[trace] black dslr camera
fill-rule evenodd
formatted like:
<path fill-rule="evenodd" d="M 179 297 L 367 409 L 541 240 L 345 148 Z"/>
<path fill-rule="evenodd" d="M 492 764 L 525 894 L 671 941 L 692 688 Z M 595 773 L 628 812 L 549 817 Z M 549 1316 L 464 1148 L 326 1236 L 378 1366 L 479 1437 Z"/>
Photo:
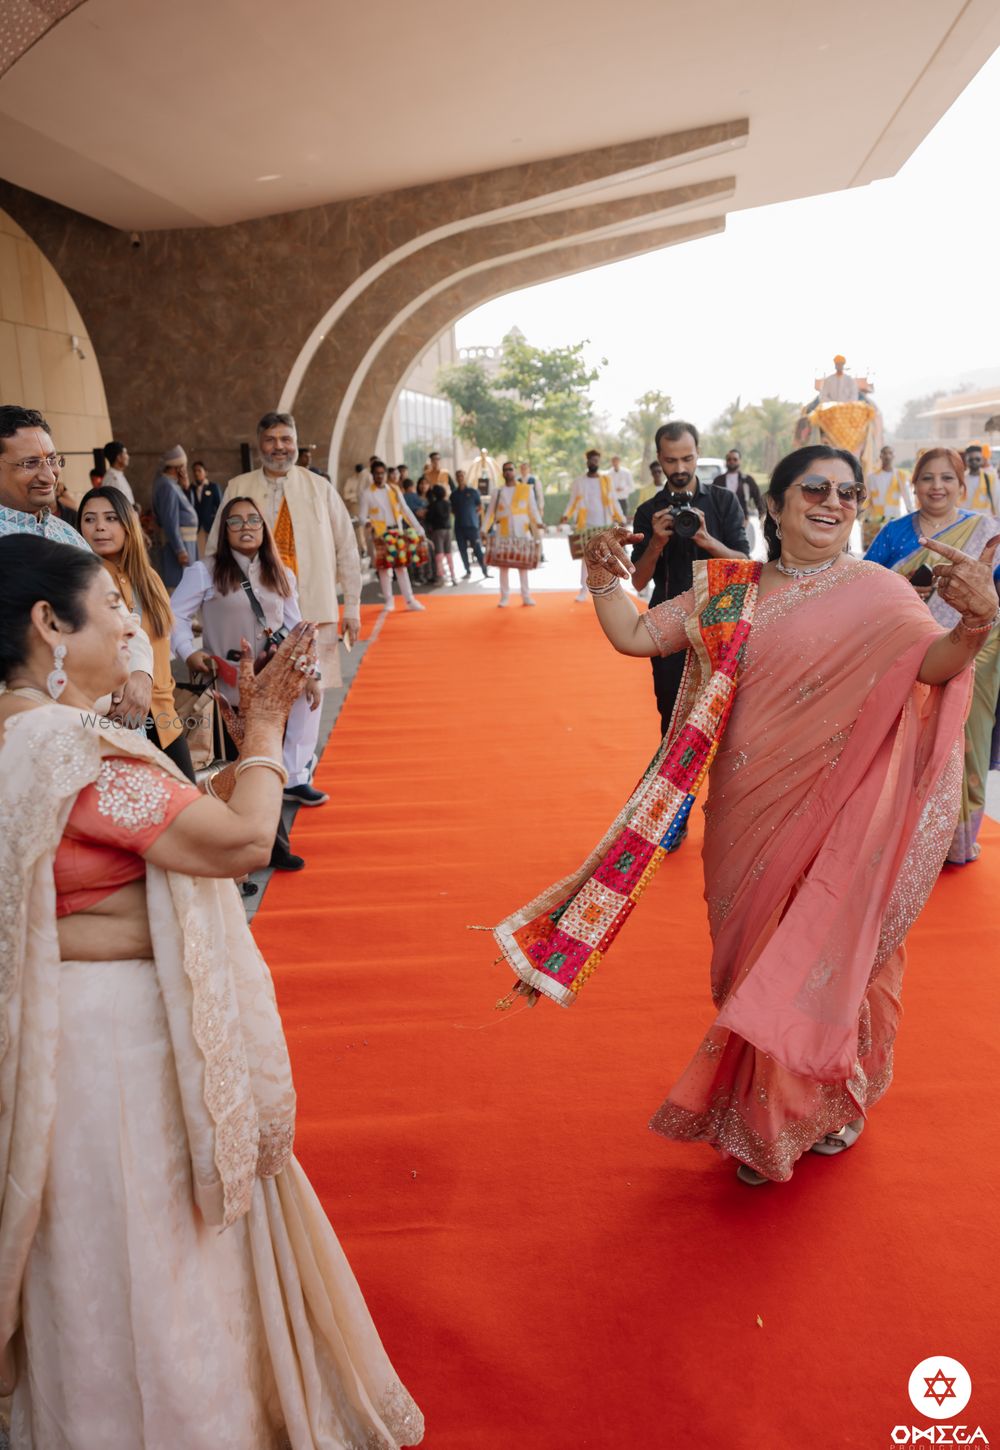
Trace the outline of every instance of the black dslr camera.
<path fill-rule="evenodd" d="M 702 525 L 702 521 L 698 513 L 688 500 L 683 502 L 669 505 L 668 510 L 672 516 L 674 523 L 674 532 L 677 537 L 687 540 L 692 539 L 699 531 Z"/>

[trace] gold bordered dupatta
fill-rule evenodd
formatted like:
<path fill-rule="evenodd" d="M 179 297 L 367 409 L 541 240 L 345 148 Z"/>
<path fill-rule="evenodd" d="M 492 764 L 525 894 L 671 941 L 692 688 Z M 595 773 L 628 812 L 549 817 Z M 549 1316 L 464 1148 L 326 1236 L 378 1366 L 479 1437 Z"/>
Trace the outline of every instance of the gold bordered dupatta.
<path fill-rule="evenodd" d="M 709 560 L 694 564 L 696 610 L 685 626 L 690 642 L 682 686 L 670 728 L 637 786 L 604 837 L 577 872 L 559 882 L 500 923 L 493 931 L 504 956 L 519 977 L 518 990 L 531 995 L 544 994 L 564 1007 L 571 1004 L 605 955 L 686 822 L 691 806 L 715 756 L 729 718 L 755 608 L 761 564 L 747 560 Z"/>
<path fill-rule="evenodd" d="M 78 791 L 97 780 L 108 756 L 148 761 L 177 780 L 185 779 L 162 753 L 134 731 L 100 728 L 97 718 L 54 703 L 9 717 L 0 744 L 0 1003 L 0 1391 L 12 1382 L 9 1347 L 19 1320 L 20 1282 L 41 1208 L 56 1101 L 55 1070 L 59 1039 L 59 951 L 53 859 Z M 147 865 L 147 900 L 157 976 L 166 1010 L 190 1152 L 194 1198 L 207 1223 L 227 1227 L 248 1211 L 257 1177 L 279 1173 L 291 1155 L 296 1107 L 288 1057 L 269 973 L 249 933 L 234 882 L 195 878 Z"/>
<path fill-rule="evenodd" d="M 943 542 L 965 552 L 970 541 L 983 521 L 983 515 L 974 514 L 970 517 L 959 520 L 940 533 L 933 536 L 935 542 Z M 919 547 L 890 567 L 895 571 L 907 577 L 923 565 L 931 567 L 941 563 L 941 557 L 922 546 Z"/>

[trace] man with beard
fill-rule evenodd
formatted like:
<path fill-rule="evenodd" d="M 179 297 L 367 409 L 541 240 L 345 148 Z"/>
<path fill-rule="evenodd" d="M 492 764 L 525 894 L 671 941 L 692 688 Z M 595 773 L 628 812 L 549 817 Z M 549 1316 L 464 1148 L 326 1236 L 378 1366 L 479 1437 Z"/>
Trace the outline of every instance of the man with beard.
<path fill-rule="evenodd" d="M 348 511 L 338 492 L 328 480 L 295 463 L 299 452 L 295 419 L 288 413 L 268 412 L 257 424 L 257 444 L 263 467 L 229 480 L 223 499 L 223 505 L 232 497 L 251 497 L 273 533 L 282 563 L 296 576 L 301 616 L 318 626 L 317 650 L 323 690 L 342 684 L 337 650 L 340 609 L 337 592 L 338 583 L 344 594 L 343 638 L 348 648 L 359 639 L 361 575 L 358 547 Z M 297 759 L 285 762 L 290 771 L 284 798 L 308 806 L 320 805 L 328 798 L 310 784 L 312 760 L 304 743 Z M 206 548 L 210 556 L 216 552 L 220 516 L 216 517 Z"/>
<path fill-rule="evenodd" d="M 749 547 L 742 510 L 736 495 L 726 488 L 700 485 L 697 475 L 699 437 L 697 429 L 689 422 L 677 421 L 660 426 L 655 437 L 656 454 L 667 485 L 636 510 L 632 532 L 643 535 L 643 542 L 633 546 L 632 558 L 636 571 L 631 582 L 639 592 L 652 580 L 654 584 L 650 608 L 692 588 L 694 559 L 749 557 Z M 663 735 L 667 732 L 680 684 L 685 655 L 681 652 L 652 659 L 654 689 Z M 701 528 L 690 538 L 681 537 L 676 531 L 673 507 L 689 505 L 701 519 Z"/>

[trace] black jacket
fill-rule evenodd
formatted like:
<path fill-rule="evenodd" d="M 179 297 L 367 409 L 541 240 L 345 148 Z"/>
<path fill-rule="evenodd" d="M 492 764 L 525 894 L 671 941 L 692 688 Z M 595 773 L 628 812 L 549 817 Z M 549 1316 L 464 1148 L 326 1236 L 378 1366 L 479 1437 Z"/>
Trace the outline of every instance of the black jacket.
<path fill-rule="evenodd" d="M 740 472 L 738 492 L 733 495 L 739 501 L 743 514 L 744 519 L 748 519 L 750 507 L 753 507 L 761 518 L 765 517 L 766 509 L 761 492 L 753 477 Z M 712 480 L 712 488 L 721 488 L 729 491 L 726 484 L 726 475 L 723 471 Z"/>
<path fill-rule="evenodd" d="M 727 489 L 699 484 L 692 500 L 693 505 L 704 513 L 707 531 L 727 547 L 749 556 L 750 549 L 744 525 L 745 520 L 737 497 Z M 705 559 L 711 556 L 691 542 L 673 535 L 660 555 L 654 571 L 651 607 L 692 588 L 693 579 L 692 566 L 695 559 Z M 644 534 L 644 543 L 632 546 L 632 562 L 637 563 L 644 553 L 653 532 L 652 515 L 676 499 L 668 485 L 651 498 L 639 506 L 634 517 L 633 532 Z"/>

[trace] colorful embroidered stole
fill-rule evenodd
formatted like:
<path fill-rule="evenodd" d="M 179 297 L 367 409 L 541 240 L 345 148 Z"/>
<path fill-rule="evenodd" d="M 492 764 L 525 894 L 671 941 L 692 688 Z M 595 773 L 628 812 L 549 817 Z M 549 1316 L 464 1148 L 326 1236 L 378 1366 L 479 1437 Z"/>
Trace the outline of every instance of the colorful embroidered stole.
<path fill-rule="evenodd" d="M 559 882 L 495 927 L 494 936 L 520 980 L 518 989 L 569 1006 L 601 962 L 681 830 L 716 753 L 730 715 L 755 608 L 761 564 L 746 560 L 709 560 L 694 565 L 694 586 L 698 612 L 687 621 L 689 647 L 681 690 L 670 728 L 640 781 L 604 837 L 577 872 Z"/>
<path fill-rule="evenodd" d="M 283 565 L 298 576 L 298 570 L 293 526 L 287 500 L 283 497 L 274 531 L 274 541 Z"/>

